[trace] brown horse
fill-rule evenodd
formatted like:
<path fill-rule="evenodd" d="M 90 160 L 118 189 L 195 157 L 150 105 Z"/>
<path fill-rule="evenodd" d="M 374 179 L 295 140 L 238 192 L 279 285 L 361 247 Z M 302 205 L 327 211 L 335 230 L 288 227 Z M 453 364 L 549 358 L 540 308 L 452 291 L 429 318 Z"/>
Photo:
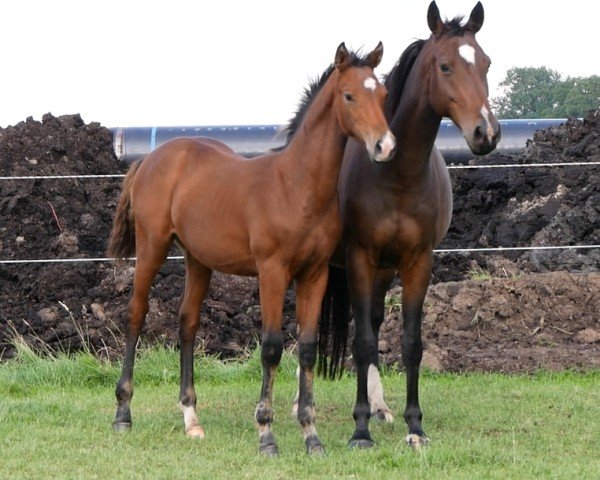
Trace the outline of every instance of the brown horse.
<path fill-rule="evenodd" d="M 373 444 L 368 425 L 371 414 L 391 422 L 393 416 L 384 401 L 378 370 L 378 333 L 384 318 L 384 297 L 397 272 L 402 282 L 402 309 L 403 323 L 402 356 L 407 378 L 407 395 L 404 416 L 408 426 L 407 444 L 417 447 L 428 442 L 421 425 L 422 415 L 418 399 L 419 368 L 422 356 L 421 324 L 422 308 L 432 270 L 432 251 L 442 240 L 449 226 L 452 210 L 451 184 L 445 163 L 434 144 L 442 117 L 450 117 L 461 130 L 472 152 L 480 156 L 492 151 L 500 137 L 500 125 L 490 111 L 486 75 L 491 61 L 474 38 L 483 23 L 483 6 L 478 2 L 465 25 L 460 17 L 446 22 L 442 21 L 436 3 L 431 2 L 426 19 L 432 34 L 428 41 L 419 40 L 410 45 L 385 80 L 390 95 L 386 102 L 386 116 L 397 139 L 397 151 L 390 163 L 375 165 L 364 161 L 365 151 L 357 142 L 348 142 L 340 174 L 339 195 L 342 230 L 342 246 L 336 250 L 332 264 L 345 267 L 345 272 L 332 267 L 321 320 L 320 354 L 323 360 L 328 341 L 326 337 L 329 329 L 333 330 L 333 352 L 328 374 L 334 377 L 345 348 L 349 318 L 348 289 L 355 323 L 355 334 L 352 350 L 357 372 L 357 396 L 353 414 L 357 426 L 350 440 L 350 446 L 369 447 Z M 327 370 L 326 360 L 319 363 Z"/>
<path fill-rule="evenodd" d="M 262 316 L 262 351 L 263 379 L 260 399 L 254 415 L 258 425 L 260 452 L 276 455 L 277 448 L 271 428 L 273 382 L 282 352 L 281 323 L 284 293 L 293 279 L 296 288 L 299 361 L 300 365 L 298 415 L 308 453 L 321 453 L 323 449 L 314 425 L 314 406 L 312 390 L 320 305 L 327 281 L 329 259 L 340 236 L 336 190 L 341 161 L 347 139 L 351 137 L 364 144 L 371 161 L 382 162 L 390 159 L 395 143 L 384 116 L 383 107 L 387 89 L 376 80 L 373 70 L 380 62 L 383 51 L 381 43 L 364 58 L 349 52 L 343 43 L 337 49 L 334 63 L 310 90 L 315 95 L 302 106 L 304 117 L 296 135 L 285 149 L 250 159 L 240 157 L 224 144 L 210 139 L 173 139 L 152 152 L 141 162 L 133 165 L 125 178 L 109 243 L 108 254 L 120 259 L 137 254 L 132 297 L 128 307 L 129 327 L 122 373 L 116 388 L 117 406 L 114 428 L 120 430 L 131 428 L 130 400 L 133 394 L 132 378 L 136 346 L 148 309 L 148 296 L 151 284 L 172 243 L 176 242 L 185 255 L 186 284 L 178 315 L 181 352 L 181 380 L 179 401 L 187 436 L 202 438 L 204 433 L 197 416 L 193 371 L 193 353 L 201 304 L 209 286 L 212 270 L 239 275 L 258 275 Z"/>

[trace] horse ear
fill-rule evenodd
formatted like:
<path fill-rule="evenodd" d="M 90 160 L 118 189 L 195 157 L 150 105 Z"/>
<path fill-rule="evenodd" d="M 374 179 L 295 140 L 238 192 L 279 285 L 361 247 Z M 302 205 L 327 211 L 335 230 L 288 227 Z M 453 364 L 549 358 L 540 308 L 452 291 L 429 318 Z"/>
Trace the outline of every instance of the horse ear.
<path fill-rule="evenodd" d="M 336 52 L 334 64 L 338 70 L 344 70 L 348 65 L 348 61 L 350 57 L 349 53 L 343 41 L 338 47 Z"/>
<path fill-rule="evenodd" d="M 434 35 L 437 36 L 442 32 L 444 25 L 443 21 L 441 20 L 440 13 L 435 1 L 432 1 L 428 8 L 427 19 L 429 28 Z"/>
<path fill-rule="evenodd" d="M 469 19 L 464 28 L 466 30 L 470 31 L 474 34 L 478 32 L 482 26 L 484 19 L 484 11 L 481 2 L 478 2 L 471 12 Z"/>
<path fill-rule="evenodd" d="M 368 66 L 374 69 L 379 65 L 382 59 L 383 51 L 383 45 L 381 41 L 380 41 L 373 51 L 368 54 L 366 58 L 366 62 Z"/>

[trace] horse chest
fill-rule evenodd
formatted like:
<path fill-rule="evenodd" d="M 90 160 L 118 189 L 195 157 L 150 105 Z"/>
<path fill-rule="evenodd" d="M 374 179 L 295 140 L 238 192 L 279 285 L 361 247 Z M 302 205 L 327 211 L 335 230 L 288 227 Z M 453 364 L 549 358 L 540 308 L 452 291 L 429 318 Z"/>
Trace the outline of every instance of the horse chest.
<path fill-rule="evenodd" d="M 373 244 L 377 250 L 376 255 L 378 259 L 378 266 L 381 268 L 392 268 L 405 265 L 411 263 L 416 252 L 421 250 L 427 242 L 428 233 L 422 227 L 422 223 L 417 220 L 414 216 L 403 214 L 397 214 L 389 216 L 384 220 L 379 223 L 378 228 L 374 229 L 374 240 Z"/>

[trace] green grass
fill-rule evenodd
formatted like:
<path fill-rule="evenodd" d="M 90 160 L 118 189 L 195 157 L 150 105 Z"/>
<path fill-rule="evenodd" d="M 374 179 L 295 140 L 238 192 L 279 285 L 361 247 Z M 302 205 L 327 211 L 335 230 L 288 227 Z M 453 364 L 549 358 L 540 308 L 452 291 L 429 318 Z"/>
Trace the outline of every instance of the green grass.
<path fill-rule="evenodd" d="M 494 277 L 486 270 L 476 267 L 474 268 L 470 268 L 467 273 L 468 273 L 468 277 L 470 280 L 477 281 L 488 281 L 492 279 Z"/>
<path fill-rule="evenodd" d="M 372 423 L 371 432 L 378 445 L 370 450 L 348 450 L 345 446 L 354 426 L 351 416 L 356 380 L 348 374 L 339 382 L 317 381 L 315 387 L 319 433 L 329 453 L 323 458 L 306 457 L 299 428 L 289 413 L 295 390 L 295 359 L 285 354 L 275 388 L 275 433 L 282 454 L 276 459 L 264 458 L 257 454 L 257 436 L 252 415 L 260 390 L 260 360 L 256 352 L 244 363 L 226 363 L 202 356 L 196 364 L 199 415 L 208 436 L 202 441 L 187 440 L 182 431 L 182 418 L 177 408 L 178 382 L 178 352 L 162 349 L 144 349 L 136 364 L 136 388 L 132 407 L 134 430 L 124 434 L 113 433 L 110 425 L 114 414 L 114 388 L 120 366 L 102 363 L 89 354 L 40 358 L 21 345 L 18 358 L 0 365 L 0 478 L 139 479 L 230 479 L 235 478 L 294 479 L 298 478 L 333 479 L 534 479 L 597 478 L 600 471 L 600 437 L 598 426 L 600 415 L 600 372 L 580 373 L 571 372 L 513 376 L 476 374 L 462 375 L 423 373 L 421 384 L 421 401 L 425 415 L 424 426 L 431 439 L 430 447 L 415 453 L 403 444 L 406 429 L 401 415 L 404 399 L 404 375 L 387 372 L 383 377 L 388 403 L 397 415 L 395 424 Z"/>

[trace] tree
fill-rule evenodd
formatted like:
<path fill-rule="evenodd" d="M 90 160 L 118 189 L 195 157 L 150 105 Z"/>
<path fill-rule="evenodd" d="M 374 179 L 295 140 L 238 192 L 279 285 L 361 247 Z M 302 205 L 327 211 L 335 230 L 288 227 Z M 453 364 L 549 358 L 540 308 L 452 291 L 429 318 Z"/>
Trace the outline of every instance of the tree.
<path fill-rule="evenodd" d="M 561 116 L 565 117 L 570 116 L 575 116 L 580 117 L 585 116 L 588 110 L 600 108 L 600 76 L 594 74 L 594 76 L 583 78 L 571 78 L 566 81 L 570 86 L 562 107 Z"/>
<path fill-rule="evenodd" d="M 507 76 L 500 84 L 504 92 L 498 97 L 494 98 L 491 102 L 498 118 L 560 118 L 570 116 L 585 116 L 588 110 L 600 108 L 600 77 L 595 75 L 590 77 L 581 78 L 577 77 L 563 80 L 559 72 L 543 67 L 536 68 L 530 67 L 525 68 L 515 67 L 507 71 Z"/>

